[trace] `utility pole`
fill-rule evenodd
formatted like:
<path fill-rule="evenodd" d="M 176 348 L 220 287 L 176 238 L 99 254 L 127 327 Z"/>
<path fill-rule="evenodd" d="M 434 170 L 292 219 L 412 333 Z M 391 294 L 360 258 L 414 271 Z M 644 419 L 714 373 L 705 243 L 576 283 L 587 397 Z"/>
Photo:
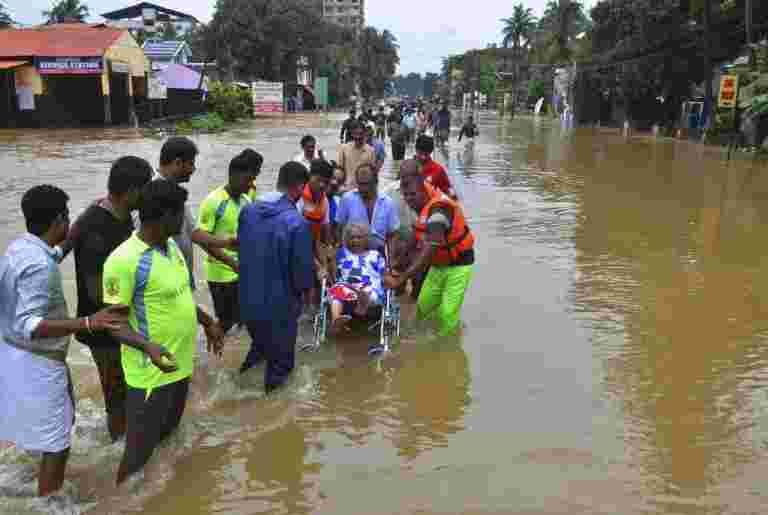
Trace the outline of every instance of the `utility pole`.
<path fill-rule="evenodd" d="M 746 35 L 746 39 L 747 45 L 751 45 L 753 43 L 752 34 L 752 26 L 753 22 L 752 17 L 753 16 L 752 7 L 753 0 L 746 0 L 745 5 L 745 19 Z"/>
<path fill-rule="evenodd" d="M 711 0 L 704 0 L 704 15 L 705 61 L 707 68 L 705 88 L 705 103 L 704 101 L 706 125 L 711 127 L 711 120 L 714 110 L 712 105 L 713 101 L 712 53 L 710 32 L 712 19 L 711 4 Z"/>

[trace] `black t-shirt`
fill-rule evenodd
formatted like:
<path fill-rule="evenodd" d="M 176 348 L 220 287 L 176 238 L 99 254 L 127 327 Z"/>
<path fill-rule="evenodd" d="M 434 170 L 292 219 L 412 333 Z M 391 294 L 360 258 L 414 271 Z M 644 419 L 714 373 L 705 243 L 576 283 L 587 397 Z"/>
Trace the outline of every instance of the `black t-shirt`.
<path fill-rule="evenodd" d="M 123 221 L 119 220 L 107 209 L 94 203 L 85 211 L 77 221 L 78 235 L 73 248 L 75 261 L 77 293 L 78 297 L 77 316 L 82 317 L 92 315 L 103 307 L 88 291 L 88 280 L 101 277 L 105 261 L 116 248 L 130 237 L 135 227 L 131 219 Z M 108 344 L 119 345 L 109 335 L 101 333 L 92 335 L 79 333 L 76 339 L 85 344 L 103 345 Z"/>

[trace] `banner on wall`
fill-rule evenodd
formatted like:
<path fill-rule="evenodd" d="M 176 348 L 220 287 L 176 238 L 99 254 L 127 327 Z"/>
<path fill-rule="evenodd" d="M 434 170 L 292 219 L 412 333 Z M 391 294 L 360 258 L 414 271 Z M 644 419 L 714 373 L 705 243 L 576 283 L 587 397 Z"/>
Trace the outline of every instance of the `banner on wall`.
<path fill-rule="evenodd" d="M 276 113 L 283 112 L 284 100 L 283 92 L 284 87 L 282 82 L 267 82 L 261 81 L 252 83 L 252 89 L 254 108 L 255 113 Z"/>

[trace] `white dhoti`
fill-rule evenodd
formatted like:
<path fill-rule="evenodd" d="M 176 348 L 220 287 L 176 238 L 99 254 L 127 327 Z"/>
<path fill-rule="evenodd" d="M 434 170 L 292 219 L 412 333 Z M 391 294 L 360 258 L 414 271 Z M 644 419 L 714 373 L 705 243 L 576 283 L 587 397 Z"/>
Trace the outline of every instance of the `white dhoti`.
<path fill-rule="evenodd" d="M 70 447 L 74 413 L 73 400 L 70 393 L 70 379 L 66 363 L 31 353 L 12 346 L 0 341 L 0 441 L 10 441 L 21 449 L 44 452 L 60 452 Z"/>

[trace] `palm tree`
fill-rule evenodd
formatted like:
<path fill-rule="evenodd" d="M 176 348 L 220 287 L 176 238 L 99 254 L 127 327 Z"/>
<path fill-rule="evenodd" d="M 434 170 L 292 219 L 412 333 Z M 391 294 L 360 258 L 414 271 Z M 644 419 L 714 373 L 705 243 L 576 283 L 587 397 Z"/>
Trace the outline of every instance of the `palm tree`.
<path fill-rule="evenodd" d="M 82 23 L 90 14 L 89 8 L 85 5 L 80 3 L 80 0 L 60 0 L 53 5 L 51 9 L 42 12 L 43 16 L 48 19 L 47 23 L 60 23 L 69 20 L 76 20 Z"/>
<path fill-rule="evenodd" d="M 513 13 L 512 17 L 502 19 L 504 26 L 502 30 L 504 37 L 502 43 L 504 47 L 509 47 L 510 41 L 514 49 L 516 50 L 521 49 L 522 41 L 525 40 L 527 46 L 531 32 L 536 28 L 536 21 L 531 8 L 526 8 L 521 4 L 516 4 L 513 9 Z"/>
<path fill-rule="evenodd" d="M 11 25 L 13 21 L 6 9 L 5 5 L 0 1 L 0 28 L 5 27 Z"/>

